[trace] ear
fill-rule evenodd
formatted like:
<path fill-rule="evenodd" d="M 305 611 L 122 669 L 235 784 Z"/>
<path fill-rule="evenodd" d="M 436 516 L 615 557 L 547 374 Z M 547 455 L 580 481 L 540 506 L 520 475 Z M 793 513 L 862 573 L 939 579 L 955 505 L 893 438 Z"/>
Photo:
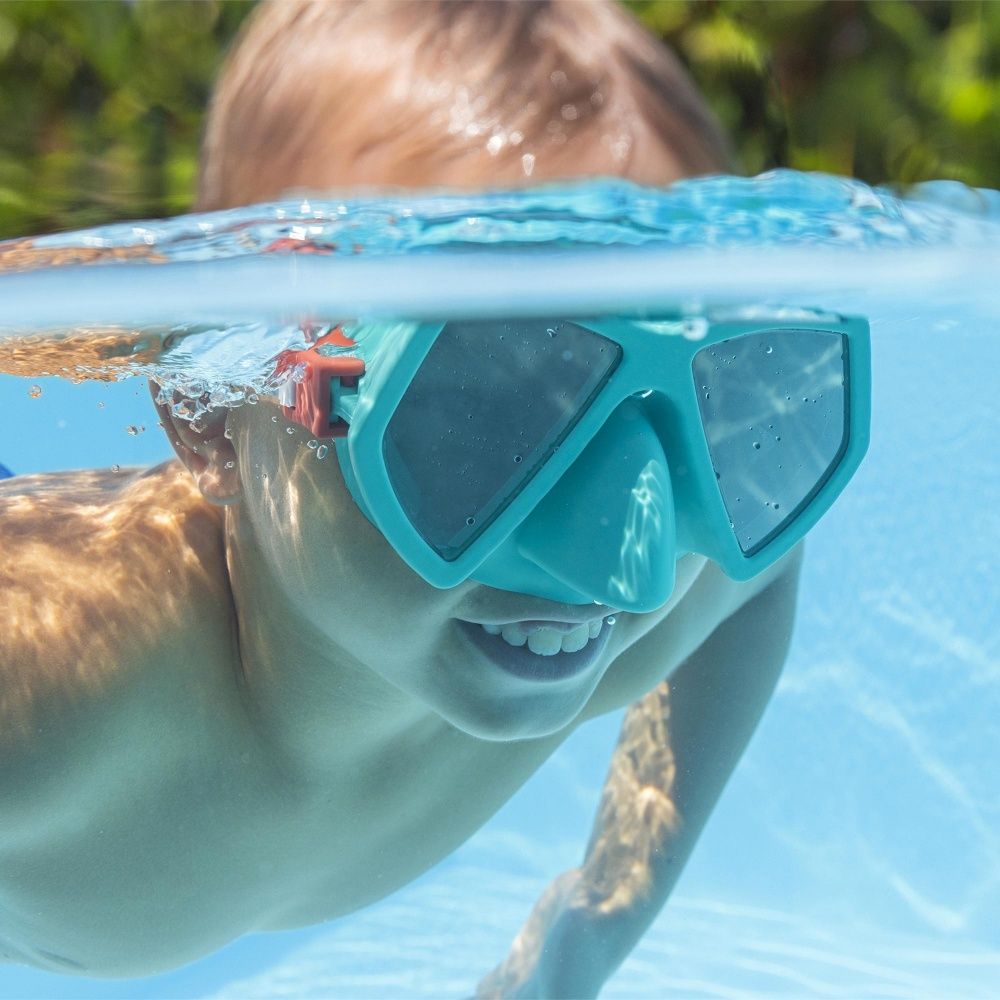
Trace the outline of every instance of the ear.
<path fill-rule="evenodd" d="M 179 394 L 173 392 L 171 402 L 158 402 L 160 386 L 150 379 L 149 387 L 164 430 L 179 459 L 191 473 L 203 497 L 213 505 L 226 506 L 239 501 L 242 491 L 233 444 L 225 435 L 228 408 L 210 409 L 195 421 L 184 420 L 174 414 L 171 406 L 183 400 Z"/>

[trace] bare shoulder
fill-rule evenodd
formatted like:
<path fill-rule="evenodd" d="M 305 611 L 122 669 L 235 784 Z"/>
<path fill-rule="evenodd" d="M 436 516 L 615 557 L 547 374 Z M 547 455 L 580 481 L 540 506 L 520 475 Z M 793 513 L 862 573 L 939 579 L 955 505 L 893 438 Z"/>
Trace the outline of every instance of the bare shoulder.
<path fill-rule="evenodd" d="M 227 635 L 233 625 L 220 512 L 204 502 L 177 462 L 127 473 L 90 471 L 18 477 L 0 484 L 0 746 L 9 755 L 33 742 L 57 718 L 60 724 L 92 716 L 130 687 L 142 684 L 148 671 L 178 669 L 177 658 L 190 655 L 191 642 Z"/>

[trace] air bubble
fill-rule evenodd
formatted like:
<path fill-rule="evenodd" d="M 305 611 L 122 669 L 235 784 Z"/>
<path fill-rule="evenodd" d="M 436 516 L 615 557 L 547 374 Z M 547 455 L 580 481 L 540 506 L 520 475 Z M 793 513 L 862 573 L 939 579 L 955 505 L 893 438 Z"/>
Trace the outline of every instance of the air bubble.
<path fill-rule="evenodd" d="M 546 332 L 550 338 L 554 338 L 556 335 L 556 330 L 553 328 L 547 328 Z"/>
<path fill-rule="evenodd" d="M 753 442 L 753 448 L 756 450 L 760 450 L 761 446 L 762 445 L 758 442 Z"/>
<path fill-rule="evenodd" d="M 515 455 L 513 460 L 515 464 L 519 464 L 523 461 L 523 457 L 520 455 Z"/>
<path fill-rule="evenodd" d="M 249 393 L 246 398 L 247 403 L 251 405 L 256 405 L 259 401 L 259 396 L 255 393 Z"/>
<path fill-rule="evenodd" d="M 233 440 L 233 434 L 231 429 L 227 427 L 224 431 L 224 438 L 228 440 Z"/>
<path fill-rule="evenodd" d="M 766 349 L 765 353 L 769 355 L 773 353 L 773 347 L 769 346 Z"/>
<path fill-rule="evenodd" d="M 42 394 L 42 387 L 36 384 L 30 387 L 28 394 L 30 398 L 35 399 L 39 398 Z"/>
<path fill-rule="evenodd" d="M 310 439 L 306 444 L 309 449 L 314 450 L 318 448 L 319 442 L 315 439 Z"/>
<path fill-rule="evenodd" d="M 114 464 L 113 466 L 112 464 L 111 470 L 113 473 L 117 473 L 120 471 L 120 467 L 118 464 Z"/>
<path fill-rule="evenodd" d="M 681 327 L 681 334 L 685 339 L 697 341 L 703 339 L 707 334 L 709 325 L 707 320 L 703 317 L 689 317 L 682 320 Z"/>
<path fill-rule="evenodd" d="M 126 429 L 127 433 L 132 436 L 136 436 L 141 433 L 145 432 L 145 426 L 129 425 Z"/>
<path fill-rule="evenodd" d="M 225 469 L 230 470 L 234 468 L 235 466 L 235 462 L 231 461 L 229 461 L 225 463 Z"/>
<path fill-rule="evenodd" d="M 98 409 L 103 409 L 105 408 L 105 404 L 103 401 L 99 401 L 97 404 Z"/>
<path fill-rule="evenodd" d="M 316 450 L 316 455 L 317 459 L 321 460 L 325 458 L 329 451 L 329 447 L 325 445 L 319 445 Z"/>
<path fill-rule="evenodd" d="M 285 431 L 287 435 L 294 435 L 295 431 L 296 430 L 292 427 L 287 427 Z"/>
<path fill-rule="evenodd" d="M 271 421 L 274 423 L 277 423 L 278 417 L 275 415 L 271 417 Z"/>
<path fill-rule="evenodd" d="M 466 520 L 466 524 L 471 527 L 475 525 L 476 521 L 475 517 L 470 516 Z"/>

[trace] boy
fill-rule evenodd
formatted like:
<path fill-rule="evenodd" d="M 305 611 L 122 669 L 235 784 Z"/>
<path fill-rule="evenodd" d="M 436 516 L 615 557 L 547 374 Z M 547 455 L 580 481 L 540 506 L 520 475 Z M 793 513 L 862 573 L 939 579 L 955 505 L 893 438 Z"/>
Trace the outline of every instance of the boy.
<path fill-rule="evenodd" d="M 0 955 L 9 961 L 95 976 L 143 976 L 187 963 L 250 931 L 301 926 L 343 915 L 384 897 L 428 869 L 478 829 L 584 720 L 630 704 L 584 863 L 551 883 L 503 962 L 479 984 L 480 996 L 594 996 L 656 916 L 764 708 L 784 661 L 793 618 L 800 549 L 748 583 L 736 583 L 701 555 L 681 558 L 670 600 L 654 612 L 619 615 L 599 662 L 579 676 L 546 686 L 484 669 L 457 634 L 464 621 L 523 630 L 598 624 L 616 609 L 555 602 L 468 582 L 439 591 L 413 572 L 357 507 L 334 461 L 317 462 L 271 404 L 212 411 L 200 426 L 157 407 L 180 461 L 121 477 L 94 472 L 20 478 L 0 484 L 0 749 Z M 610 3 L 278 3 L 257 9 L 230 57 L 214 96 L 205 138 L 199 209 L 208 210 L 275 199 L 289 189 L 380 187 L 497 187 L 593 175 L 619 175 L 650 185 L 727 168 L 725 145 L 706 108 L 673 59 L 623 11 Z"/>

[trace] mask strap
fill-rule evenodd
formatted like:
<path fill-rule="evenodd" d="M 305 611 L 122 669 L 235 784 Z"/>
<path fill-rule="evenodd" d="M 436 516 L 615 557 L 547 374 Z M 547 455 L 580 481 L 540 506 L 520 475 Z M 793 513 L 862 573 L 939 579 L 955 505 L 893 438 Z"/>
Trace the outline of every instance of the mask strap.
<path fill-rule="evenodd" d="M 319 439 L 342 438 L 347 436 L 348 424 L 337 412 L 340 396 L 346 392 L 358 393 L 358 380 L 366 371 L 364 360 L 355 356 L 327 355 L 319 352 L 320 347 L 352 348 L 357 345 L 344 334 L 342 328 L 338 327 L 305 350 L 282 352 L 278 357 L 275 376 L 287 376 L 277 392 L 285 418 L 303 427 Z M 302 378 L 298 379 L 292 370 L 301 365 Z"/>

